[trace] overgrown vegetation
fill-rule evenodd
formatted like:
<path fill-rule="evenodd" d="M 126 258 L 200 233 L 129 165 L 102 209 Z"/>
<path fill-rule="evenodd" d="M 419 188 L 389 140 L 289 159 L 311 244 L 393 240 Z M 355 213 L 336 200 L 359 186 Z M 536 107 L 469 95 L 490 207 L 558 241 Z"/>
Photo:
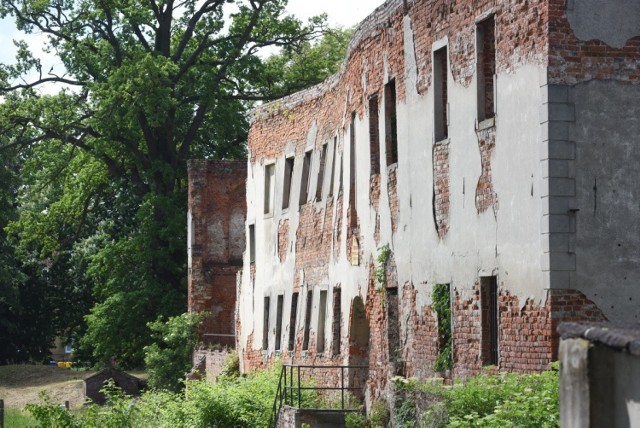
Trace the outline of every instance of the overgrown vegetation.
<path fill-rule="evenodd" d="M 185 313 L 179 316 L 169 318 L 166 322 L 160 320 L 148 324 L 155 342 L 145 348 L 145 362 L 148 374 L 149 386 L 154 389 L 160 389 L 177 392 L 182 388 L 185 375 L 192 367 L 191 354 L 198 341 L 197 327 L 208 314 L 204 313 Z"/>
<path fill-rule="evenodd" d="M 450 428 L 484 427 L 553 428 L 559 425 L 558 364 L 554 363 L 551 370 L 538 374 L 483 374 L 449 386 L 399 377 L 393 379 L 396 398 L 392 415 L 385 401 L 375 401 L 365 417 L 357 411 L 346 416 L 347 428 L 369 428 L 392 425 L 401 428 L 445 427 Z M 281 368 L 279 364 L 271 369 L 242 376 L 235 369 L 237 358 L 229 358 L 226 371 L 215 384 L 204 381 L 188 381 L 186 392 L 148 391 L 135 401 L 110 384 L 103 390 L 108 399 L 106 406 L 88 406 L 85 410 L 69 412 L 52 400 L 43 395 L 43 404 L 28 405 L 27 409 L 33 417 L 27 426 L 76 428 L 178 427 L 218 427 L 259 428 L 268 426 Z M 322 399 L 314 390 L 305 390 L 302 398 L 304 407 L 340 407 L 340 396 Z M 357 399 L 349 394 L 346 407 L 352 409 L 362 408 Z"/>
<path fill-rule="evenodd" d="M 27 428 L 32 427 L 35 422 L 33 418 L 28 412 L 17 409 L 5 409 L 4 414 L 4 426 L 12 428 Z"/>
<path fill-rule="evenodd" d="M 553 364 L 553 369 L 539 374 L 484 374 L 471 378 L 464 382 L 457 382 L 452 386 L 437 385 L 429 382 L 423 383 L 413 379 L 395 378 L 394 383 L 397 393 L 396 407 L 394 417 L 394 426 L 403 428 L 416 427 L 446 427 L 451 428 L 482 427 L 550 428 L 559 426 L 559 402 L 557 365 Z"/>
<path fill-rule="evenodd" d="M 28 409 L 37 421 L 39 427 L 56 428 L 107 428 L 202 427 L 260 428 L 268 426 L 279 377 L 281 366 L 277 365 L 271 369 L 252 373 L 246 376 L 224 375 L 219 377 L 217 383 L 210 383 L 206 381 L 188 381 L 184 394 L 167 391 L 150 391 L 143 393 L 139 399 L 133 399 L 126 396 L 112 384 L 107 385 L 103 391 L 108 400 L 105 406 L 90 405 L 87 409 L 81 412 L 70 412 L 43 396 L 43 403 L 38 405 L 27 405 Z M 309 407 L 318 405 L 318 395 L 312 391 L 305 391 L 302 403 Z M 229 372 L 233 373 L 233 362 L 228 366 Z"/>
<path fill-rule="evenodd" d="M 379 249 L 378 256 L 376 260 L 377 264 L 375 271 L 375 275 L 379 290 L 383 290 L 386 286 L 387 265 L 391 255 L 390 245 L 386 244 Z"/>
<path fill-rule="evenodd" d="M 449 284 L 435 284 L 433 292 L 433 308 L 437 314 L 438 344 L 438 354 L 434 366 L 434 371 L 441 372 L 451 369 L 453 365 L 451 324 L 451 312 L 450 289 Z"/>

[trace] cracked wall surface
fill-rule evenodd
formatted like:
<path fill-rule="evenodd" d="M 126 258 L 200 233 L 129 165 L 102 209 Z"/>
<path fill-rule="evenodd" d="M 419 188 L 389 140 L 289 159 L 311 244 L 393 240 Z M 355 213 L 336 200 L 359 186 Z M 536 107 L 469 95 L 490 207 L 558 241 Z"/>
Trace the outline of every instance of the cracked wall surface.
<path fill-rule="evenodd" d="M 293 364 L 365 364 L 366 374 L 349 373 L 349 382 L 366 382 L 366 402 L 385 396 L 391 375 L 431 377 L 438 351 L 437 318 L 431 300 L 435 284 L 449 284 L 452 305 L 453 377 L 479 372 L 486 362 L 487 332 L 495 330 L 498 369 L 525 372 L 542 370 L 556 355 L 556 323 L 563 319 L 595 320 L 633 316 L 640 293 L 628 285 L 638 280 L 639 262 L 632 253 L 640 242 L 636 219 L 637 146 L 639 97 L 638 37 L 632 28 L 618 39 L 608 34 L 584 41 L 585 12 L 570 0 L 456 0 L 448 2 L 389 0 L 357 27 L 341 71 L 318 86 L 255 109 L 251 122 L 247 182 L 247 229 L 255 230 L 255 262 L 245 251 L 237 305 L 238 346 L 243 370 L 269 365 L 276 355 Z M 433 52 L 446 46 L 445 91 L 434 90 Z M 494 327 L 487 326 L 486 299 L 479 286 L 489 278 L 496 284 Z M 282 209 L 287 160 L 294 157 L 288 208 Z M 493 59 L 483 69 L 477 55 L 479 39 L 493 46 L 484 53 Z M 449 124 L 445 140 L 438 137 L 434 126 L 437 113 Z M 265 171 L 274 165 L 274 194 L 265 191 Z M 392 125 L 387 89 L 392 83 L 396 89 Z M 275 301 L 283 300 L 282 326 L 277 326 Z M 266 320 L 262 313 L 265 296 L 273 303 Z M 327 382 L 340 382 L 329 370 L 319 376 Z M 273 210 L 265 214 L 265 198 L 272 198 Z M 274 349 L 276 331 L 281 333 L 281 349 Z M 390 271 L 379 271 L 385 259 Z M 339 300 L 339 310 L 334 310 L 334 294 Z"/>

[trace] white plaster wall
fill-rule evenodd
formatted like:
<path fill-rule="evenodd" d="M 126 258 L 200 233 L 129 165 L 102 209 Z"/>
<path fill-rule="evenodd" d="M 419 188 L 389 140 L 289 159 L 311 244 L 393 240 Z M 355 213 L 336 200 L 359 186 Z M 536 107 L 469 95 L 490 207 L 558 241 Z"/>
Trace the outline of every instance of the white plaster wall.
<path fill-rule="evenodd" d="M 640 131 L 640 87 L 620 84 L 612 81 L 593 81 L 573 86 L 570 90 L 570 96 L 576 112 L 576 119 L 570 128 L 570 137 L 576 148 L 575 173 L 576 187 L 575 208 L 579 210 L 576 214 L 575 238 L 576 270 L 573 280 L 576 287 L 597 305 L 610 321 L 640 320 L 638 305 L 640 298 L 640 252 L 640 188 L 638 184 L 640 177 L 640 147 L 637 142 Z"/>
<path fill-rule="evenodd" d="M 384 101 L 380 99 L 379 123 L 381 170 L 380 213 L 380 246 L 388 243 L 396 259 L 399 287 L 411 282 L 418 291 L 417 302 L 419 306 L 430 304 L 432 286 L 438 283 L 449 283 L 465 297 L 470 297 L 471 289 L 480 276 L 498 275 L 499 285 L 520 298 L 521 306 L 530 298 L 543 305 L 545 294 L 540 260 L 542 252 L 541 231 L 542 203 L 541 196 L 541 129 L 539 111 L 544 99 L 541 86 L 546 84 L 545 68 L 537 66 L 523 66 L 511 74 L 500 74 L 497 79 L 496 145 L 492 161 L 492 179 L 500 207 L 478 214 L 475 202 L 476 185 L 481 174 L 481 159 L 476 131 L 476 89 L 475 80 L 467 87 L 457 84 L 449 70 L 448 89 L 450 121 L 449 184 L 450 197 L 449 232 L 441 241 L 435 229 L 432 208 L 433 176 L 432 158 L 433 138 L 433 94 L 431 89 L 421 96 L 415 90 L 415 79 L 407 79 L 406 99 L 397 106 L 399 163 L 389 168 L 396 169 L 399 206 L 398 231 L 392 234 L 387 184 L 389 169 L 384 167 Z M 282 348 L 287 346 L 292 290 L 295 273 L 295 243 L 284 264 L 279 262 L 277 253 L 278 223 L 281 218 L 289 218 L 289 240 L 294 243 L 298 220 L 298 199 L 304 153 L 298 148 L 292 182 L 290 207 L 284 214 L 281 209 L 285 157 L 294 151 L 293 141 L 277 159 L 269 159 L 259 164 L 250 164 L 247 185 L 248 223 L 256 222 L 256 275 L 254 284 L 250 283 L 248 256 L 246 252 L 238 309 L 242 326 L 240 342 L 244 346 L 249 335 L 254 334 L 254 349 L 261 349 L 263 296 L 271 296 L 271 327 L 275 325 L 277 294 L 284 294 Z M 337 224 L 337 215 L 342 218 L 339 258 L 332 249 L 328 277 L 318 285 L 327 286 L 329 304 L 332 300 L 332 288 L 341 283 L 343 350 L 347 332 L 351 301 L 359 294 L 366 299 L 369 260 L 375 260 L 379 250 L 374 239 L 376 214 L 369 200 L 370 165 L 368 115 L 356 119 L 357 205 L 363 253 L 359 266 L 351 266 L 346 257 L 349 190 L 349 114 L 345 110 L 343 128 L 336 130 L 339 142 L 334 176 L 330 177 L 333 142 L 328 140 L 324 187 L 326 196 L 327 180 L 334 180 L 334 201 L 339 191 L 340 166 L 343 158 L 343 210 L 339 213 L 333 204 L 333 225 Z M 264 164 L 276 163 L 274 215 L 267 218 L 263 213 Z M 306 308 L 306 284 L 301 271 L 297 326 L 303 325 Z M 319 153 L 317 149 L 312 156 L 310 198 L 314 197 Z M 415 62 L 410 45 L 405 50 L 406 76 L 415 76 Z M 317 331 L 317 307 L 320 292 L 314 292 L 311 331 Z M 329 305 L 326 320 L 327 353 L 330 349 L 332 313 Z M 309 131 L 306 148 L 316 146 L 317 130 L 314 125 Z M 325 208 L 326 198 L 316 204 L 316 211 Z M 410 25 L 405 21 L 405 41 L 410 34 Z M 268 342 L 273 350 L 275 326 Z"/>

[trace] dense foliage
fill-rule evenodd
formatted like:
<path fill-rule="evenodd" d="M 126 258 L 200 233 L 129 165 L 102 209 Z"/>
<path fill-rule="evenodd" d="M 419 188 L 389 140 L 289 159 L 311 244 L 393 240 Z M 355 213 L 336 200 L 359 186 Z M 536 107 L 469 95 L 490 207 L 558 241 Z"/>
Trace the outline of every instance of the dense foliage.
<path fill-rule="evenodd" d="M 105 391 L 109 401 L 104 407 L 92 406 L 80 413 L 69 412 L 45 399 L 42 405 L 29 405 L 28 409 L 34 416 L 41 427 L 89 428 L 166 427 L 178 428 L 183 427 L 218 427 L 257 428 L 269 426 L 273 401 L 275 396 L 281 365 L 271 369 L 250 374 L 246 377 L 222 376 L 215 384 L 204 381 L 188 382 L 186 394 L 154 391 L 145 393 L 137 400 L 125 397 L 116 387 L 108 386 Z M 313 406 L 317 399 L 316 395 L 306 393 L 305 398 L 307 405 Z"/>
<path fill-rule="evenodd" d="M 169 318 L 166 322 L 160 320 L 148 324 L 155 339 L 152 344 L 145 347 L 145 364 L 148 375 L 148 383 L 151 388 L 172 391 L 178 391 L 182 389 L 185 374 L 189 372 L 192 366 L 191 356 L 198 340 L 197 327 L 207 313 L 186 313 L 179 316 Z"/>
<path fill-rule="evenodd" d="M 538 374 L 482 374 L 463 382 L 459 381 L 452 386 L 420 382 L 414 379 L 395 378 L 397 397 L 394 422 L 396 427 L 447 427 L 451 428 L 511 426 L 525 428 L 550 428 L 559 426 L 559 392 L 557 368 L 554 364 L 554 369 Z"/>
<path fill-rule="evenodd" d="M 0 205 L 9 203 L 8 218 L 0 214 L 0 227 L 7 226 L 8 240 L 0 233 L 0 260 L 12 259 L 0 273 L 0 288 L 6 296 L 0 303 L 0 322 L 7 336 L 22 337 L 14 333 L 24 327 L 12 317 L 23 312 L 17 291 L 25 281 L 39 291 L 33 303 L 42 303 L 37 312 L 47 317 L 40 346 L 46 348 L 53 334 L 72 338 L 79 347 L 76 353 L 78 359 L 104 363 L 115 356 L 123 367 L 137 366 L 143 363 L 143 348 L 151 343 L 148 322 L 184 313 L 186 304 L 186 159 L 193 157 L 228 159 L 246 155 L 247 111 L 255 101 L 273 99 L 318 82 L 337 70 L 345 52 L 348 32 L 326 30 L 323 16 L 304 23 L 284 13 L 287 0 L 183 0 L 117 1 L 1 0 L 0 17 L 13 17 L 19 30 L 47 36 L 46 47 L 60 59 L 63 69 L 44 70 L 41 61 L 20 41 L 16 63 L 0 65 L 0 154 L 3 163 L 0 174 L 14 173 L 15 182 L 1 180 Z M 266 47 L 282 48 L 268 60 L 258 54 Z M 328 35 L 319 43 L 313 41 L 322 34 Z M 39 353 L 26 350 L 32 358 Z"/>
<path fill-rule="evenodd" d="M 350 413 L 346 420 L 348 428 L 362 428 L 392 425 L 401 428 L 447 427 L 451 428 L 484 427 L 554 428 L 559 426 L 558 370 L 554 363 L 554 369 L 538 374 L 481 374 L 450 386 L 402 378 L 394 378 L 396 403 L 391 415 L 385 401 L 376 401 L 369 410 L 367 417 L 358 412 Z M 108 404 L 104 407 L 92 406 L 79 413 L 70 412 L 46 399 L 39 405 L 29 405 L 28 409 L 42 427 L 196 427 L 268 427 L 280 371 L 280 365 L 268 370 L 252 373 L 244 377 L 231 370 L 214 384 L 204 381 L 188 382 L 186 394 L 156 391 L 146 392 L 137 400 L 125 397 L 117 388 L 107 387 Z M 321 398 L 310 389 L 303 394 L 303 407 L 333 407 L 331 402 Z M 358 404 L 349 397 L 349 408 L 357 408 Z"/>

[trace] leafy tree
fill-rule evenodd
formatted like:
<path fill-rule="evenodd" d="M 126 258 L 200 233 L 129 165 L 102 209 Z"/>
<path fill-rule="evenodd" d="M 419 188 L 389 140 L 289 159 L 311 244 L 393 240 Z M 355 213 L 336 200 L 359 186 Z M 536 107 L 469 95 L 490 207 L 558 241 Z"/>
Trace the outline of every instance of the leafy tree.
<path fill-rule="evenodd" d="M 27 33 L 40 32 L 48 37 L 47 47 L 61 59 L 65 71 L 43 70 L 40 60 L 20 41 L 15 65 L 0 65 L 0 93 L 5 98 L 0 107 L 0 133 L 10 133 L 14 137 L 0 143 L 0 152 L 19 148 L 23 164 L 19 217 L 7 229 L 16 240 L 18 255 L 35 267 L 36 277 L 53 295 L 56 332 L 81 338 L 80 356 L 103 361 L 114 355 L 127 367 L 143 362 L 143 347 L 151 343 L 147 323 L 160 315 L 171 316 L 184 312 L 186 289 L 186 159 L 190 157 L 235 158 L 244 156 L 247 125 L 245 113 L 253 101 L 273 99 L 321 80 L 335 70 L 347 39 L 341 31 L 319 45 L 308 42 L 325 30 L 323 17 L 313 18 L 306 24 L 284 14 L 285 0 L 180 0 L 99 0 L 1 0 L 0 16 L 14 16 L 17 27 Z M 281 53 L 266 62 L 257 54 L 267 46 L 284 47 Z M 48 84 L 63 85 L 56 95 L 45 95 L 38 89 Z M 38 75 L 32 82 L 24 79 L 31 71 Z M 313 61 L 301 60 L 314 53 Z"/>

